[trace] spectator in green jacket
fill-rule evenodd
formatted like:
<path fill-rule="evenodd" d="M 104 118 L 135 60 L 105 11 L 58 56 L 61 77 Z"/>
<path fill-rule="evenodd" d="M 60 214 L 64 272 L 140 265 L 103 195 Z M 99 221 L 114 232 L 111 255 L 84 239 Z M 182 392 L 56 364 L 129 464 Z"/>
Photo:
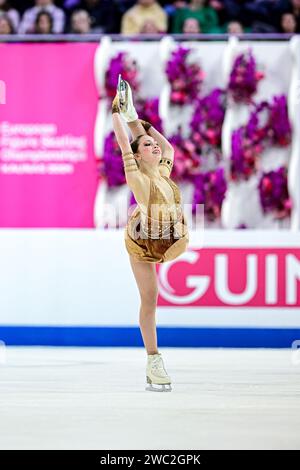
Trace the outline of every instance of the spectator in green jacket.
<path fill-rule="evenodd" d="M 172 33 L 176 33 L 179 34 L 183 32 L 183 26 L 186 19 L 191 18 L 195 18 L 199 23 L 202 33 L 219 33 L 220 31 L 218 24 L 218 17 L 216 11 L 208 5 L 208 0 L 191 0 L 189 4 L 186 8 L 181 8 L 176 11 L 173 22 L 172 29 Z"/>

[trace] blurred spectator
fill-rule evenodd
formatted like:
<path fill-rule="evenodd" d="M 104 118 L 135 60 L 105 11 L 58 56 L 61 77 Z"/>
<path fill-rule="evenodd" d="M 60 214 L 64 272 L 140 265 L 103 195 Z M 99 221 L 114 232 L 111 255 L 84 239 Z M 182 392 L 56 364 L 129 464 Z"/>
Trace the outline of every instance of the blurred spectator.
<path fill-rule="evenodd" d="M 168 13 L 166 14 L 171 15 L 177 11 L 179 9 L 188 7 L 187 6 L 187 1 L 183 0 L 175 0 L 171 1 L 169 0 L 164 7 L 164 10 Z"/>
<path fill-rule="evenodd" d="M 243 25 L 244 29 L 247 28 L 252 28 L 253 23 L 257 23 L 261 31 L 264 32 L 264 24 L 267 33 L 275 30 L 271 28 L 267 28 L 272 24 L 271 15 L 271 11 L 273 7 L 274 1 L 272 0 L 256 0 L 252 1 L 246 0 L 223 0 L 227 18 L 228 21 L 237 21 Z M 260 32 L 257 28 L 255 32 Z M 251 33 L 251 29 L 247 29 Z"/>
<path fill-rule="evenodd" d="M 83 10 L 78 10 L 74 11 L 71 17 L 71 33 L 80 34 L 86 34 L 91 33 L 91 19 L 87 11 Z"/>
<path fill-rule="evenodd" d="M 24 12 L 24 11 L 33 6 L 34 1 L 32 0 L 11 0 L 13 6 L 19 13 L 21 17 Z"/>
<path fill-rule="evenodd" d="M 14 8 L 13 9 L 9 1 L 10 0 L 0 0 L 0 16 L 3 12 L 7 16 L 12 24 L 14 31 L 17 31 L 19 26 L 20 20 L 20 16 L 18 11 Z"/>
<path fill-rule="evenodd" d="M 216 11 L 218 18 L 219 24 L 224 24 L 228 18 L 227 19 L 225 4 L 224 0 L 209 0 L 208 5 Z"/>
<path fill-rule="evenodd" d="M 38 14 L 36 18 L 35 23 L 34 33 L 39 34 L 52 34 L 53 32 L 53 19 L 51 13 L 50 15 L 47 11 L 41 10 Z"/>
<path fill-rule="evenodd" d="M 187 1 L 183 0 L 168 0 L 164 6 L 164 9 L 168 16 L 168 28 L 167 33 L 171 33 L 173 28 L 172 27 L 175 15 L 178 9 L 185 8 L 187 7 Z"/>
<path fill-rule="evenodd" d="M 68 13 L 68 17 L 70 18 L 75 10 L 86 10 L 90 16 L 91 22 L 91 28 L 93 32 L 102 33 L 119 33 L 120 29 L 121 13 L 117 3 L 115 0 L 66 0 L 64 5 Z"/>
<path fill-rule="evenodd" d="M 291 2 L 294 15 L 299 19 L 300 13 L 300 0 L 292 0 Z"/>
<path fill-rule="evenodd" d="M 19 33 L 23 34 L 30 33 L 34 32 L 34 27 L 36 18 L 38 14 L 41 10 L 45 10 L 52 15 L 53 21 L 53 33 L 62 33 L 64 30 L 65 19 L 65 15 L 63 10 L 55 6 L 53 0 L 35 0 L 35 6 L 25 11 L 19 29 Z"/>
<path fill-rule="evenodd" d="M 244 30 L 242 24 L 237 21 L 232 21 L 227 24 L 227 33 L 230 34 L 234 35 L 239 34 L 243 34 L 244 32 Z"/>
<path fill-rule="evenodd" d="M 199 22 L 202 33 L 219 33 L 218 22 L 218 17 L 214 9 L 208 6 L 208 0 L 191 0 L 188 7 L 179 9 L 176 13 L 174 19 L 172 30 L 173 33 L 183 33 L 183 26 L 186 19 L 193 17 Z"/>
<path fill-rule="evenodd" d="M 281 32 L 286 33 L 296 33 L 297 29 L 297 24 L 295 16 L 291 13 L 284 13 L 281 17 L 280 28 L 281 26 Z"/>
<path fill-rule="evenodd" d="M 0 15 L 6 14 L 2 25 L 2 29 L 22 33 L 33 33 L 40 31 L 42 35 L 51 30 L 51 16 L 52 18 L 52 33 L 59 33 L 78 30 L 80 34 L 91 32 L 108 34 L 121 32 L 124 34 L 155 33 L 177 33 L 192 34 L 200 32 L 205 33 L 213 33 L 226 32 L 230 34 L 283 32 L 292 34 L 300 32 L 300 0 L 0 0 Z M 73 14 L 80 10 L 81 14 L 76 13 L 74 26 L 70 25 Z M 37 16 L 43 9 L 48 15 Z"/>
<path fill-rule="evenodd" d="M 118 6 L 119 11 L 123 14 L 132 7 L 136 4 L 136 0 L 116 0 L 116 2 Z"/>
<path fill-rule="evenodd" d="M 9 18 L 7 14 L 3 13 L 1 13 L 0 16 L 0 35 L 7 35 L 14 34 L 15 32 L 11 19 Z"/>
<path fill-rule="evenodd" d="M 123 15 L 121 23 L 121 33 L 124 34 L 157 33 L 163 33 L 167 31 L 167 14 L 159 4 L 154 0 L 138 0 L 136 5 L 131 8 Z"/>
<path fill-rule="evenodd" d="M 276 9 L 279 16 L 279 18 L 278 25 L 281 30 L 281 18 L 284 13 L 291 13 L 293 14 L 296 21 L 297 26 L 296 27 L 296 32 L 300 34 L 300 0 L 279 0 L 278 4 L 276 5 Z"/>
<path fill-rule="evenodd" d="M 197 19 L 195 18 L 186 18 L 183 25 L 183 33 L 186 34 L 197 34 L 201 33 L 200 25 Z"/>

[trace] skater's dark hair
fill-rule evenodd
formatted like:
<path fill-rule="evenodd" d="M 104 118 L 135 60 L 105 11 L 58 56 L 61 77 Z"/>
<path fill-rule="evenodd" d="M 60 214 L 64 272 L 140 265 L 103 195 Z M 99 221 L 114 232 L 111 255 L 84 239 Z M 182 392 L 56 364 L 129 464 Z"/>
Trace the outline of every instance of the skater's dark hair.
<path fill-rule="evenodd" d="M 144 134 L 137 136 L 135 140 L 134 140 L 130 143 L 132 151 L 134 152 L 132 153 L 137 153 L 139 144 L 141 137 L 143 137 Z"/>
<path fill-rule="evenodd" d="M 134 154 L 137 153 L 139 144 L 140 142 L 141 136 L 142 138 L 144 134 L 137 136 L 135 140 L 134 140 L 130 143 L 132 151 Z M 137 166 L 139 167 L 139 163 L 136 159 Z"/>

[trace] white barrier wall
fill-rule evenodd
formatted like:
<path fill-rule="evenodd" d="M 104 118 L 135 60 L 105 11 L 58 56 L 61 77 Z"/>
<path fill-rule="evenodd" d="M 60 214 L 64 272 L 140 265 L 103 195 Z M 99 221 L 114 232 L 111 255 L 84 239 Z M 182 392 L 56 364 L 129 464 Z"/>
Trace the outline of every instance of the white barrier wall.
<path fill-rule="evenodd" d="M 138 327 L 139 296 L 124 244 L 123 230 L 1 230 L 0 235 L 0 285 L 1 301 L 0 324 L 0 340 L 10 344 L 73 344 L 96 345 L 142 345 Z M 220 231 L 206 230 L 201 238 L 198 232 L 191 232 L 189 249 L 175 261 L 158 265 L 158 274 L 160 294 L 157 311 L 157 322 L 161 332 L 161 345 L 177 346 L 199 346 L 208 345 L 289 346 L 292 339 L 300 339 L 300 236 L 288 231 L 273 232 L 259 231 Z"/>

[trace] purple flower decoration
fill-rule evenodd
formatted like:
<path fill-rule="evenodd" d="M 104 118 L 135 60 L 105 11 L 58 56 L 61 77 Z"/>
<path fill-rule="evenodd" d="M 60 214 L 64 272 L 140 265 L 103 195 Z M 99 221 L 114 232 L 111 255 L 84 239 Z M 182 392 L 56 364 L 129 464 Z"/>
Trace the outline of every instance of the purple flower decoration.
<path fill-rule="evenodd" d="M 160 132 L 163 132 L 162 126 L 162 122 L 159 115 L 159 101 L 158 96 L 154 98 L 144 99 L 140 99 L 136 101 L 135 106 L 140 120 L 141 119 L 150 122 L 153 126 L 156 129 Z"/>
<path fill-rule="evenodd" d="M 228 91 L 234 102 L 239 103 L 250 103 L 253 95 L 257 92 L 257 84 L 265 75 L 261 72 L 257 71 L 256 62 L 251 50 L 248 51 L 237 56 L 234 62 L 230 76 L 228 87 Z"/>
<path fill-rule="evenodd" d="M 121 74 L 123 79 L 127 81 L 130 85 L 133 91 L 137 92 L 140 87 L 138 76 L 138 69 L 136 61 L 131 58 L 128 53 L 124 52 L 119 52 L 116 56 L 111 59 L 110 63 L 105 75 L 105 92 L 107 97 L 113 98 L 116 94 L 116 89 L 117 87 L 119 74 Z"/>
<path fill-rule="evenodd" d="M 286 96 L 274 96 L 272 104 L 265 101 L 253 106 L 253 110 L 250 115 L 248 123 L 233 132 L 232 136 L 231 161 L 231 177 L 233 180 L 242 179 L 248 179 L 251 175 L 255 173 L 259 164 L 259 159 L 264 149 L 274 146 L 286 146 L 290 144 L 291 140 L 291 127 L 288 118 Z"/>
<path fill-rule="evenodd" d="M 165 70 L 168 80 L 171 86 L 171 94 L 170 99 L 173 104 L 182 105 L 193 102 L 199 94 L 204 77 L 204 73 L 198 64 L 187 64 L 187 58 L 191 51 L 191 49 L 179 46 L 176 50 L 172 52 L 170 60 L 167 62 Z"/>
<path fill-rule="evenodd" d="M 233 132 L 232 136 L 231 145 L 231 164 L 230 168 L 231 172 L 231 179 L 234 180 L 244 179 L 247 180 L 250 176 L 256 172 L 257 166 L 257 160 L 262 150 L 262 145 L 258 142 L 252 141 L 249 137 L 246 126 L 242 126 Z"/>
<path fill-rule="evenodd" d="M 204 204 L 204 212 L 207 219 L 213 221 L 220 217 L 222 204 L 224 199 L 227 187 L 226 181 L 224 173 L 224 169 L 220 167 L 215 170 L 195 175 L 193 179 L 195 187 L 193 196 L 192 211 L 195 215 L 198 204 Z"/>
<path fill-rule="evenodd" d="M 110 132 L 105 140 L 104 147 L 104 151 L 102 159 L 100 163 L 100 175 L 105 178 L 109 187 L 116 187 L 122 185 L 126 183 L 125 175 L 123 167 L 123 162 L 121 152 L 119 146 L 115 137 L 114 132 Z"/>
<path fill-rule="evenodd" d="M 290 144 L 291 140 L 291 128 L 288 117 L 287 102 L 285 94 L 278 96 L 274 96 L 271 103 L 264 101 L 256 105 L 253 112 L 251 114 L 247 127 L 247 131 L 250 138 L 257 141 L 259 140 L 264 141 L 264 146 L 286 146 Z"/>
<path fill-rule="evenodd" d="M 200 164 L 200 155 L 196 151 L 196 147 L 192 140 L 187 138 L 183 138 L 180 127 L 178 133 L 169 138 L 169 142 L 173 145 L 175 153 L 174 154 L 174 163 L 172 171 L 172 178 L 179 181 L 182 180 L 189 180 L 191 175 L 198 171 Z"/>
<path fill-rule="evenodd" d="M 221 146 L 221 141 L 222 127 L 224 119 L 226 103 L 226 91 L 221 89 L 217 88 L 206 96 L 197 100 L 193 116 L 190 123 L 190 127 L 193 133 L 192 138 L 195 143 L 199 146 L 205 142 L 213 146 Z"/>
<path fill-rule="evenodd" d="M 270 107 L 269 126 L 269 135 L 271 138 L 273 146 L 274 145 L 284 146 L 282 147 L 288 146 L 291 142 L 291 126 L 288 117 L 287 100 L 285 94 L 280 96 L 273 96 L 273 102 Z"/>
<path fill-rule="evenodd" d="M 263 210 L 265 213 L 270 212 L 274 212 L 277 218 L 281 219 L 289 216 L 292 206 L 292 202 L 288 192 L 287 179 L 287 167 L 281 167 L 276 170 L 264 173 L 261 178 L 258 185 L 260 199 Z"/>

